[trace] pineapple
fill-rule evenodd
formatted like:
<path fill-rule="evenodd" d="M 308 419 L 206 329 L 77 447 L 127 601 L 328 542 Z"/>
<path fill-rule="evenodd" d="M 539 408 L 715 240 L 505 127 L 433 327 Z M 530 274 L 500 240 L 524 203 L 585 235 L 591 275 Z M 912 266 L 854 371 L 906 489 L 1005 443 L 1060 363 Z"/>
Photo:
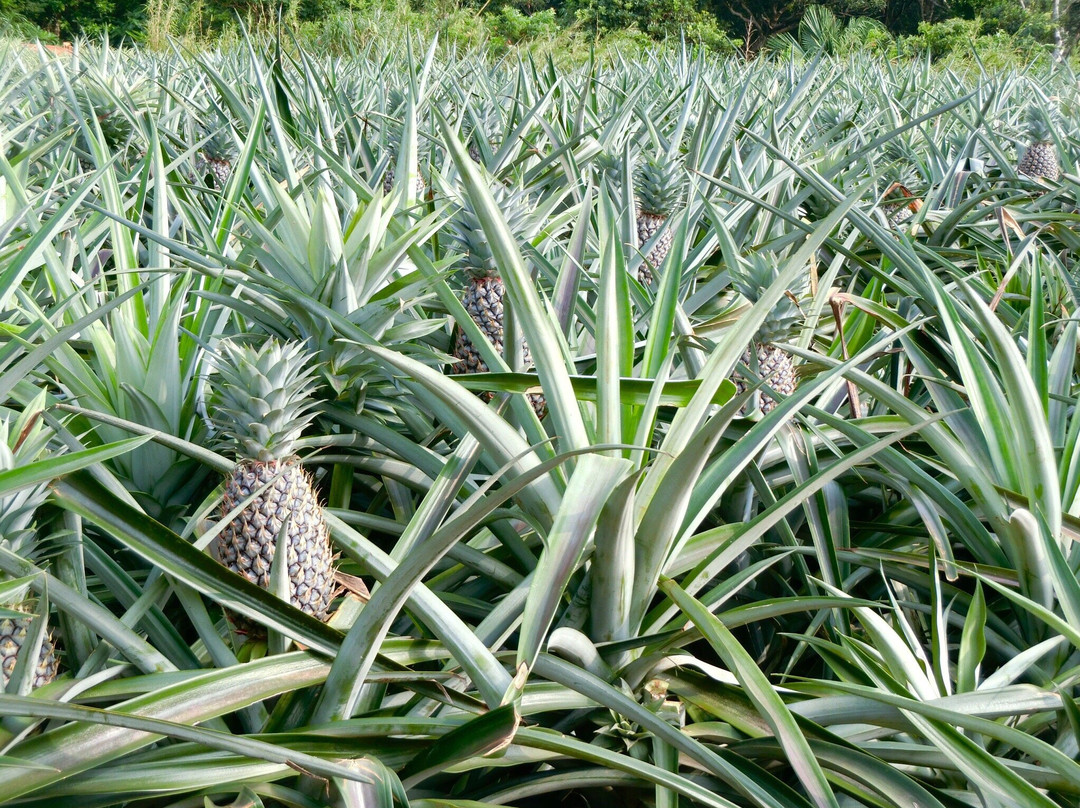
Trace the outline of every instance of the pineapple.
<path fill-rule="evenodd" d="M 1052 181 L 1058 180 L 1060 173 L 1060 165 L 1056 149 L 1053 142 L 1053 129 L 1049 116 L 1038 107 L 1030 106 L 1027 113 L 1027 126 L 1030 139 L 1028 146 L 1018 163 L 1018 172 L 1034 178 L 1040 178 Z"/>
<path fill-rule="evenodd" d="M 116 87 L 92 81 L 88 78 L 78 87 L 77 96 L 81 113 L 87 118 L 96 118 L 107 146 L 113 152 L 120 150 L 126 146 L 133 132 L 132 121 L 116 103 L 116 98 L 124 96 Z"/>
<path fill-rule="evenodd" d="M 224 189 L 231 176 L 234 162 L 238 153 L 226 122 L 222 120 L 221 125 L 209 138 L 199 153 L 196 163 L 196 170 L 201 177 L 213 176 L 214 185 L 219 189 Z"/>
<path fill-rule="evenodd" d="M 484 153 L 481 148 L 481 144 L 485 145 L 489 153 L 494 154 L 496 150 L 495 126 L 487 116 L 480 118 L 475 115 L 470 115 L 471 122 L 464 132 L 469 157 L 476 163 L 481 165 L 485 163 Z"/>
<path fill-rule="evenodd" d="M 682 166 L 680 162 L 659 155 L 648 159 L 635 170 L 634 182 L 637 205 L 637 234 L 638 246 L 642 247 L 652 239 L 681 201 L 683 192 Z M 673 234 L 670 228 L 653 246 L 638 271 L 638 281 L 649 286 L 653 279 L 653 270 L 660 266 L 670 250 Z"/>
<path fill-rule="evenodd" d="M 602 152 L 596 157 L 595 164 L 600 181 L 607 183 L 613 195 L 617 197 L 621 194 L 623 172 L 623 161 L 621 156 L 613 152 Z"/>
<path fill-rule="evenodd" d="M 0 619 L 0 682 L 6 692 L 11 675 L 15 669 L 19 654 L 25 643 L 34 616 L 29 614 L 24 617 L 7 617 Z M 42 641 L 37 664 L 32 681 L 32 687 L 37 688 L 54 681 L 58 672 L 58 657 L 54 641 L 46 634 Z M 25 606 L 21 606 L 17 611 L 22 611 Z"/>
<path fill-rule="evenodd" d="M 885 145 L 882 156 L 889 161 L 882 178 L 889 183 L 878 204 L 892 227 L 899 229 L 905 225 L 917 214 L 924 204 L 923 200 L 915 190 L 925 184 L 919 172 L 917 152 L 912 145 L 897 137 Z"/>
<path fill-rule="evenodd" d="M 923 206 L 923 200 L 915 195 L 907 186 L 898 181 L 892 183 L 883 196 L 882 206 L 887 211 L 888 221 L 894 228 L 900 228 L 911 220 Z"/>
<path fill-rule="evenodd" d="M 389 162 L 382 176 L 383 193 L 388 196 L 392 191 L 396 177 L 397 157 L 396 145 L 391 145 Z M 389 92 L 386 110 L 391 114 L 404 115 L 406 111 L 406 100 L 402 90 L 394 88 Z M 399 144 L 402 134 L 402 121 L 391 118 L 387 119 L 386 140 L 387 144 Z M 420 199 L 425 195 L 426 187 L 424 179 L 418 174 L 414 186 L 415 196 Z"/>
<path fill-rule="evenodd" d="M 475 212 L 466 198 L 463 206 L 451 220 L 450 231 L 456 249 L 464 252 L 464 268 L 469 279 L 462 301 L 464 307 L 496 349 L 502 353 L 504 344 L 504 298 L 505 288 L 485 233 Z M 519 235 L 532 208 L 524 194 L 515 194 L 499 183 L 491 187 L 496 201 L 506 217 L 512 234 Z M 470 373 L 487 372 L 489 367 L 464 331 L 458 330 L 453 355 L 459 360 L 452 368 L 453 373 Z M 534 410 L 541 419 L 546 412 L 546 401 L 542 395 L 532 393 L 529 398 Z M 532 363 L 527 343 L 522 342 L 522 356 L 526 368 Z M 491 395 L 486 393 L 485 400 L 491 400 Z"/>
<path fill-rule="evenodd" d="M 291 604 L 324 621 L 335 591 L 335 571 L 328 529 L 309 475 L 302 469 L 294 451 L 296 441 L 313 416 L 311 395 L 316 385 L 311 355 L 298 343 L 281 344 L 271 338 L 259 349 L 231 342 L 222 342 L 208 404 L 211 418 L 219 429 L 222 442 L 238 454 L 238 463 L 227 480 L 220 513 L 222 517 L 264 486 L 268 486 L 220 533 L 217 547 L 218 561 L 263 588 L 269 588 L 276 542 L 287 520 L 285 537 Z"/>
<path fill-rule="evenodd" d="M 0 496 L 0 545 L 21 556 L 27 554 L 34 536 L 31 526 L 38 508 L 48 496 L 48 485 L 44 484 L 20 489 Z M 0 471 L 7 471 L 40 458 L 51 435 L 39 424 L 40 407 L 44 402 L 43 396 L 10 426 L 7 419 L 0 418 Z M 26 603 L 12 604 L 11 612 L 0 618 L 0 682 L 5 692 L 35 615 L 17 616 L 26 612 Z M 58 658 L 55 644 L 47 632 L 42 641 L 31 687 L 39 687 L 52 681 L 57 676 Z"/>
<path fill-rule="evenodd" d="M 742 356 L 742 363 L 749 368 L 753 377 L 762 379 L 769 388 L 786 397 L 794 392 L 796 384 L 795 368 L 792 356 L 774 344 L 791 337 L 800 316 L 798 305 L 789 297 L 784 297 L 764 320 L 754 338 L 752 347 Z M 777 278 L 779 271 L 774 262 L 759 254 L 753 254 L 747 261 L 732 269 L 732 286 L 751 303 L 756 303 Z M 766 414 L 777 405 L 775 399 L 764 393 L 759 393 L 761 411 Z M 753 385 L 737 374 L 733 379 L 740 394 Z M 792 292 L 797 299 L 805 293 L 805 286 Z M 747 405 L 743 413 L 753 408 Z"/>
<path fill-rule="evenodd" d="M 467 148 L 467 152 L 470 158 L 477 164 L 481 164 L 483 159 L 479 146 L 472 137 L 470 139 Z"/>

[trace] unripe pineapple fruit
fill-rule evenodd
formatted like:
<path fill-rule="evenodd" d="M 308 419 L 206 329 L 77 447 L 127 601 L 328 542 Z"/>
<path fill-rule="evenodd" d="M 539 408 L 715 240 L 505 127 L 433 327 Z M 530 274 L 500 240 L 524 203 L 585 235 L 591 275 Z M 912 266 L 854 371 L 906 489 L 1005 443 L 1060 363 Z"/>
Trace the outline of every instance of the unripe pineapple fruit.
<path fill-rule="evenodd" d="M 801 316 L 797 305 L 790 297 L 784 296 L 766 317 L 755 335 L 752 348 L 745 353 L 742 360 L 754 376 L 763 380 L 765 384 L 778 394 L 785 396 L 792 395 L 796 386 L 795 364 L 791 355 L 773 343 L 790 339 Z M 732 284 L 736 291 L 751 303 L 756 303 L 780 274 L 774 259 L 758 254 L 754 254 L 731 269 Z M 776 400 L 765 392 L 759 394 L 761 412 L 767 413 L 777 405 Z M 753 385 L 739 374 L 733 377 L 739 395 Z M 808 279 L 791 291 L 795 298 L 802 297 L 808 284 Z M 743 415 L 753 407 L 746 406 Z"/>
<path fill-rule="evenodd" d="M 464 268 L 469 280 L 462 299 L 463 306 L 498 352 L 502 352 L 504 348 L 505 316 L 504 302 L 505 288 L 496 260 L 476 212 L 466 198 L 462 207 L 451 220 L 448 232 L 455 243 L 455 251 L 464 252 Z M 524 222 L 534 207 L 524 194 L 515 194 L 501 184 L 492 185 L 492 191 L 512 233 L 521 237 Z M 453 373 L 471 373 L 488 372 L 489 367 L 467 334 L 458 329 L 453 352 L 458 361 L 452 368 Z M 546 399 L 540 394 L 530 394 L 529 400 L 539 419 L 546 415 Z M 521 340 L 522 359 L 525 367 L 532 365 L 528 344 Z M 490 393 L 483 397 L 490 401 Z"/>
<path fill-rule="evenodd" d="M 0 417 L 0 472 L 9 471 L 44 458 L 51 433 L 42 426 L 38 418 L 44 399 L 43 395 L 9 426 L 9 420 Z M 29 557 L 34 539 L 33 524 L 37 510 L 48 497 L 48 486 L 44 483 L 0 495 L 0 545 L 21 557 Z M 34 615 L 8 614 L 0 618 L 0 681 L 5 692 L 27 637 Z M 31 684 L 34 689 L 50 682 L 57 676 L 58 658 L 55 643 L 47 632 L 42 640 Z M 25 595 L 26 587 L 20 587 L 16 602 L 7 604 L 7 608 L 16 613 L 27 612 L 26 605 L 20 602 Z"/>
<path fill-rule="evenodd" d="M 10 678 L 14 671 L 21 651 L 26 641 L 29 629 L 35 616 L 27 615 L 23 617 L 9 617 L 0 619 L 0 680 L 3 690 L 7 689 Z M 58 671 L 58 658 L 55 645 L 52 639 L 46 634 L 42 641 L 31 684 L 34 689 L 54 681 Z"/>
<path fill-rule="evenodd" d="M 224 565 L 263 588 L 269 588 L 278 539 L 284 531 L 290 603 L 324 621 L 335 592 L 333 553 L 324 516 L 311 482 L 295 454 L 295 443 L 312 417 L 315 366 L 309 353 L 298 343 L 280 344 L 271 338 L 258 349 L 233 342 L 222 342 L 211 379 L 212 393 L 208 402 L 211 417 L 220 431 L 221 442 L 238 454 L 238 463 L 227 480 L 220 512 L 221 518 L 254 495 L 254 499 L 221 531 L 217 546 L 217 556 Z"/>
<path fill-rule="evenodd" d="M 1053 128 L 1048 114 L 1034 105 L 1027 110 L 1027 126 L 1029 137 L 1029 144 L 1018 163 L 1018 172 L 1031 177 L 1055 181 L 1060 177 L 1060 165 L 1057 152 L 1053 142 Z"/>
<path fill-rule="evenodd" d="M 208 139 L 196 158 L 196 171 L 203 177 L 212 177 L 214 186 L 219 189 L 224 189 L 231 176 L 238 151 L 228 129 L 228 124 L 222 117 L 218 122 L 218 127 Z"/>
<path fill-rule="evenodd" d="M 670 159 L 665 155 L 659 154 L 645 160 L 636 170 L 634 176 L 634 187 L 637 204 L 637 217 L 636 221 L 638 246 L 643 247 L 655 236 L 675 209 L 682 202 L 683 188 L 682 165 L 680 161 Z M 661 265 L 670 250 L 673 237 L 672 229 L 668 229 L 652 247 L 638 271 L 638 280 L 647 286 L 653 282 L 653 271 Z"/>
<path fill-rule="evenodd" d="M 396 167 L 393 160 L 387 167 L 383 174 L 382 185 L 384 194 L 389 195 L 393 189 L 396 177 Z M 418 174 L 414 182 L 414 193 L 417 198 L 423 198 L 426 192 L 426 183 L 422 176 Z"/>
<path fill-rule="evenodd" d="M 382 185 L 384 194 L 388 195 L 392 192 L 395 183 L 398 158 L 398 145 L 401 141 L 403 132 L 403 125 L 401 117 L 407 114 L 407 100 L 405 94 L 399 89 L 393 88 L 388 95 L 386 108 L 388 117 L 385 126 L 385 147 L 389 154 L 389 161 L 382 175 Z M 423 198 L 427 190 L 424 178 L 419 173 L 414 181 L 414 195 L 418 198 Z"/>

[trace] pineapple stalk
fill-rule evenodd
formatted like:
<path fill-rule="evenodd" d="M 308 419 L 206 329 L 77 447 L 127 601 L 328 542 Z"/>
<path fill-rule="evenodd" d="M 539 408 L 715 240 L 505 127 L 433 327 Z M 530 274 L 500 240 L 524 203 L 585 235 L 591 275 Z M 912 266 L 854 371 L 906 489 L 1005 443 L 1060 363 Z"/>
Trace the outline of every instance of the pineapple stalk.
<path fill-rule="evenodd" d="M 271 571 L 279 536 L 285 536 L 290 602 L 310 615 L 325 620 L 335 591 L 333 553 L 324 516 L 309 476 L 301 466 L 294 449 L 301 432 L 313 417 L 314 366 L 302 345 L 269 340 L 259 349 L 230 342 L 222 343 L 208 403 L 212 419 L 220 430 L 221 442 L 237 454 L 238 464 L 226 481 L 221 517 L 246 501 L 250 502 L 221 532 L 217 547 L 218 558 L 225 566 L 264 588 L 271 588 Z"/>

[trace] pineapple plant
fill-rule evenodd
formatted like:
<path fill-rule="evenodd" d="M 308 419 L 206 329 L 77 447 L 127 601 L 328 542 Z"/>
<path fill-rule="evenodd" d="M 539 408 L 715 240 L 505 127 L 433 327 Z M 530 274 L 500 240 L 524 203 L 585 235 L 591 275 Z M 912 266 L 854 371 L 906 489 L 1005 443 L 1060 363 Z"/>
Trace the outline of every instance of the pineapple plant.
<path fill-rule="evenodd" d="M 291 604 L 324 621 L 335 592 L 335 568 L 328 528 L 312 482 L 295 453 L 296 440 L 312 418 L 315 365 L 302 343 L 279 343 L 271 338 L 258 348 L 234 342 L 223 342 L 215 363 L 207 409 L 219 433 L 220 443 L 237 454 L 237 465 L 227 479 L 220 512 L 221 518 L 254 495 L 254 499 L 220 532 L 216 550 L 219 562 L 263 588 L 270 588 L 271 570 L 279 537 L 285 539 Z"/>
<path fill-rule="evenodd" d="M 1055 181 L 1060 177 L 1061 170 L 1057 152 L 1053 140 L 1053 126 L 1048 114 L 1036 106 L 1030 106 L 1027 112 L 1027 129 L 1029 137 L 1029 144 L 1018 162 L 1017 168 L 1019 173 L 1032 177 Z"/>
<path fill-rule="evenodd" d="M 655 236 L 682 200 L 683 188 L 682 166 L 680 161 L 670 159 L 662 154 L 647 158 L 634 172 L 634 188 L 637 205 L 636 221 L 638 246 L 643 247 Z M 653 280 L 653 271 L 662 264 L 671 248 L 673 234 L 670 228 L 652 247 L 638 271 L 638 281 L 649 286 Z"/>
<path fill-rule="evenodd" d="M 9 471 L 41 458 L 51 434 L 39 424 L 40 406 L 45 402 L 42 396 L 11 424 L 7 418 L 0 418 L 0 472 Z M 0 545 L 18 555 L 27 556 L 34 538 L 32 526 L 36 511 L 48 496 L 48 485 L 43 483 L 0 495 Z M 10 608 L 0 610 L 0 682 L 5 691 L 36 615 L 29 613 L 29 606 L 20 596 L 7 604 Z M 40 687 L 54 680 L 58 670 L 58 656 L 54 640 L 46 633 L 42 641 L 32 680 L 32 687 Z M 26 587 L 17 587 L 18 593 L 25 593 Z"/>
<path fill-rule="evenodd" d="M 464 253 L 463 262 L 468 281 L 462 300 L 462 305 L 500 354 L 504 348 L 505 312 L 504 307 L 505 287 L 489 243 L 476 212 L 466 198 L 461 208 L 450 221 L 449 234 L 456 248 Z M 516 194 L 499 183 L 491 188 L 496 201 L 506 217 L 512 233 L 519 236 L 524 228 L 524 222 L 533 209 L 525 194 Z M 488 366 L 468 335 L 458 328 L 453 354 L 458 361 L 452 367 L 452 372 L 461 374 L 487 372 Z M 532 393 L 529 398 L 534 410 L 541 419 L 546 412 L 546 401 L 542 395 Z M 524 364 L 527 368 L 532 363 L 528 346 L 523 340 L 521 346 Z M 491 399 L 491 394 L 484 394 L 485 401 Z"/>
<path fill-rule="evenodd" d="M 796 386 L 796 377 L 793 357 L 775 344 L 790 338 L 801 316 L 796 300 L 805 294 L 807 284 L 802 284 L 800 289 L 790 290 L 792 296 L 785 296 L 767 316 L 754 336 L 752 345 L 742 357 L 742 363 L 748 367 L 753 377 L 762 379 L 775 392 L 784 396 L 792 395 Z M 759 254 L 755 254 L 731 270 L 732 285 L 739 294 L 752 304 L 757 302 L 780 274 L 775 262 Z M 754 396 L 760 398 L 759 405 L 762 412 L 767 413 L 776 406 L 776 400 L 762 391 Z M 738 373 L 733 379 L 740 395 L 753 385 Z M 743 415 L 753 408 L 748 404 L 744 408 Z"/>

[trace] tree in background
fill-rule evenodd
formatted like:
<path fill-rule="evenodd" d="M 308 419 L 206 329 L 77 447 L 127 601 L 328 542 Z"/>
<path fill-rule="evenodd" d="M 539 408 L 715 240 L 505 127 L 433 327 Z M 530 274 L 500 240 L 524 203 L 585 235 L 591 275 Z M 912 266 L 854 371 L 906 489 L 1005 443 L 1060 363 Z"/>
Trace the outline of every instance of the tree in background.
<path fill-rule="evenodd" d="M 78 35 L 101 36 L 107 32 L 111 39 L 121 40 L 134 37 L 141 31 L 144 15 L 144 3 L 140 0 L 0 0 L 0 17 L 7 19 L 21 18 L 58 39 L 69 40 Z"/>
<path fill-rule="evenodd" d="M 796 31 L 809 8 L 816 7 L 803 0 L 712 0 L 711 8 L 720 20 L 726 23 L 735 34 L 743 40 L 746 55 L 758 52 L 773 36 Z M 827 8 L 834 18 L 842 21 L 859 18 L 881 20 L 886 11 L 886 0 L 832 0 L 819 7 Z"/>
<path fill-rule="evenodd" d="M 700 7 L 695 0 L 567 0 L 563 10 L 569 18 L 584 25 L 597 35 L 620 30 L 635 29 L 655 39 L 660 39 L 670 36 L 679 36 L 683 31 L 692 40 L 714 47 L 723 48 L 726 39 L 715 16 L 709 11 Z"/>

